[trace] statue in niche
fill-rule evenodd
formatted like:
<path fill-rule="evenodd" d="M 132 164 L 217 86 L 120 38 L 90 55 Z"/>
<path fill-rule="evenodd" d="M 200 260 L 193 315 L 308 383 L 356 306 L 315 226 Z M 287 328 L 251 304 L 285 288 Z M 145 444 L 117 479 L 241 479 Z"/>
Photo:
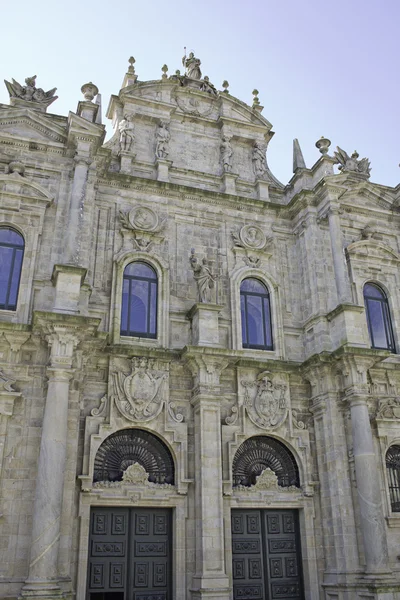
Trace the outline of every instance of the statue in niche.
<path fill-rule="evenodd" d="M 195 252 L 192 248 L 191 253 L 190 262 L 194 277 L 197 284 L 200 303 L 207 303 L 211 302 L 211 291 L 214 287 L 215 283 L 215 277 L 212 273 L 208 262 L 205 257 L 199 265 L 197 258 L 194 256 Z"/>
<path fill-rule="evenodd" d="M 255 142 L 253 146 L 253 154 L 252 158 L 253 164 L 253 168 L 257 179 L 261 178 L 265 174 L 266 170 L 266 166 L 265 151 L 261 144 L 259 142 Z"/>
<path fill-rule="evenodd" d="M 221 143 L 220 147 L 221 153 L 221 158 L 224 172 L 232 172 L 232 161 L 233 151 L 230 143 L 230 139 L 228 137 L 224 136 Z"/>
<path fill-rule="evenodd" d="M 120 150 L 124 152 L 129 152 L 131 148 L 135 138 L 134 133 L 134 128 L 133 117 L 129 115 L 125 115 L 123 119 L 119 123 L 118 127 L 120 134 L 119 140 L 120 144 Z"/>
<path fill-rule="evenodd" d="M 201 63 L 200 59 L 196 58 L 193 52 L 190 52 L 189 57 L 184 56 L 182 59 L 182 63 L 186 70 L 187 77 L 192 79 L 201 80 L 202 74 L 200 68 Z"/>
<path fill-rule="evenodd" d="M 343 172 L 355 172 L 363 174 L 369 177 L 370 175 L 370 164 L 369 159 L 365 158 L 358 160 L 359 155 L 355 150 L 351 156 L 351 157 L 343 150 L 338 146 L 337 149 L 334 153 L 336 160 L 336 164 L 340 164 L 339 165 L 338 169 Z"/>
<path fill-rule="evenodd" d="M 160 121 L 156 134 L 156 157 L 160 159 L 166 159 L 169 153 L 169 149 L 170 133 L 166 122 Z"/>
<path fill-rule="evenodd" d="M 57 89 L 56 87 L 46 92 L 41 88 L 36 88 L 36 74 L 35 76 L 25 78 L 25 86 L 21 86 L 18 82 L 12 79 L 12 83 L 5 80 L 5 83 L 10 96 L 10 98 L 19 98 L 26 101 L 35 102 L 47 106 L 57 99 L 58 97 L 54 95 Z"/>

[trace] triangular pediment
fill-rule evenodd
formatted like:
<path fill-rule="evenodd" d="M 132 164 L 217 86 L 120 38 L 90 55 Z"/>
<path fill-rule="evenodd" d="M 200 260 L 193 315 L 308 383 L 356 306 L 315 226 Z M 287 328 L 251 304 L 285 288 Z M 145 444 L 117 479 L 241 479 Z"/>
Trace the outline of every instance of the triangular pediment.
<path fill-rule="evenodd" d="M 395 263 L 399 263 L 400 257 L 390 246 L 382 242 L 371 239 L 367 239 L 363 240 L 360 240 L 349 245 L 346 249 L 349 256 L 359 259 L 371 261 L 379 261 L 381 264 L 386 262 Z"/>
<path fill-rule="evenodd" d="M 49 115 L 44 114 L 24 108 L 15 108 L 11 107 L 6 110 L 0 112 L 0 136 L 11 137 L 16 137 L 30 141 L 41 142 L 46 144 L 51 143 L 64 144 L 66 140 L 66 131 L 65 127 L 58 123 Z"/>
<path fill-rule="evenodd" d="M 369 181 L 355 181 L 347 182 L 345 176 L 336 176 L 338 179 L 343 177 L 343 182 L 337 182 L 348 186 L 347 190 L 340 196 L 341 203 L 343 203 L 356 206 L 360 208 L 369 209 L 367 208 L 375 209 L 379 208 L 387 210 L 393 210 L 395 199 L 394 190 L 388 187 L 370 183 Z"/>
<path fill-rule="evenodd" d="M 31 181 L 16 173 L 0 175 L 0 194 L 5 193 L 5 194 L 10 193 L 32 198 L 36 200 L 42 201 L 47 204 L 53 201 L 53 197 L 47 190 L 37 183 Z"/>

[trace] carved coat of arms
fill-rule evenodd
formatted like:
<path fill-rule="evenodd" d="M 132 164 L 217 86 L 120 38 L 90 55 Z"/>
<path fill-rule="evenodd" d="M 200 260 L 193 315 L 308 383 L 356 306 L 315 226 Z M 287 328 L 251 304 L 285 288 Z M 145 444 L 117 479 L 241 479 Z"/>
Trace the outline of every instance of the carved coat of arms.
<path fill-rule="evenodd" d="M 281 425 L 287 417 L 289 407 L 288 397 L 288 387 L 285 383 L 274 381 L 267 370 L 258 376 L 257 381 L 241 381 L 244 391 L 244 403 L 248 416 L 254 424 L 261 428 L 268 429 L 274 429 Z"/>
<path fill-rule="evenodd" d="M 165 383 L 168 378 L 168 370 L 157 370 L 153 361 L 146 358 L 134 358 L 132 361 L 132 368 L 131 372 L 127 374 L 120 370 L 111 372 L 113 391 L 113 398 L 118 409 L 123 416 L 132 421 L 146 422 L 156 417 L 161 412 L 166 396 L 165 388 L 169 388 Z"/>

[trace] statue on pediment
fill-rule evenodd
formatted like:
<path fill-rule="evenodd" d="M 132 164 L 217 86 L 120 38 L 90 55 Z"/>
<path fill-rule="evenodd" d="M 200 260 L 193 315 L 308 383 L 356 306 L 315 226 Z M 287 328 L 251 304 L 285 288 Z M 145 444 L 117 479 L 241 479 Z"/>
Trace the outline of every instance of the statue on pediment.
<path fill-rule="evenodd" d="M 26 78 L 24 86 L 19 84 L 16 80 L 12 79 L 12 82 L 5 81 L 6 86 L 10 96 L 10 98 L 18 98 L 30 102 L 37 103 L 48 106 L 58 98 L 55 94 L 57 88 L 54 88 L 46 92 L 41 88 L 36 88 L 36 74 L 35 76 Z"/>
<path fill-rule="evenodd" d="M 266 167 L 265 150 L 259 142 L 255 142 L 253 146 L 253 156 L 252 154 L 253 167 L 256 178 L 257 179 L 261 178 L 265 173 L 266 171 Z"/>
<path fill-rule="evenodd" d="M 156 157 L 160 159 L 167 159 L 169 153 L 169 149 L 170 133 L 168 129 L 168 126 L 166 122 L 161 121 L 157 129 L 156 136 Z"/>
<path fill-rule="evenodd" d="M 358 160 L 359 154 L 355 150 L 350 157 L 344 150 L 337 146 L 337 150 L 333 153 L 336 159 L 336 164 L 340 164 L 339 165 L 338 169 L 343 172 L 354 172 L 362 174 L 368 177 L 370 176 L 370 164 L 369 159 L 365 158 Z"/>
<path fill-rule="evenodd" d="M 193 271 L 193 275 L 196 282 L 197 283 L 198 293 L 200 303 L 211 303 L 211 291 L 215 286 L 216 277 L 212 274 L 209 262 L 205 257 L 199 264 L 194 249 L 191 249 L 190 264 Z"/>
<path fill-rule="evenodd" d="M 123 152 L 129 152 L 131 148 L 135 138 L 134 133 L 134 128 L 133 117 L 130 115 L 125 115 L 119 123 L 118 127 L 120 134 L 119 143 L 120 141 L 120 150 Z"/>
<path fill-rule="evenodd" d="M 186 74 L 188 78 L 199 80 L 201 79 L 202 75 L 200 68 L 201 63 L 200 59 L 196 58 L 193 52 L 191 52 L 187 58 L 186 53 L 182 59 L 182 63 L 186 70 Z"/>

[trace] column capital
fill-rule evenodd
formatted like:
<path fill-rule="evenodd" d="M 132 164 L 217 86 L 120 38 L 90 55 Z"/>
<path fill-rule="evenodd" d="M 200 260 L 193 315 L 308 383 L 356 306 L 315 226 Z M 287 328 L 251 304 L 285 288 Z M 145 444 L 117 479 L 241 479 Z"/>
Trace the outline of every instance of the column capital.
<path fill-rule="evenodd" d="M 222 371 L 229 365 L 229 358 L 223 355 L 205 354 L 204 349 L 200 348 L 196 351 L 197 347 L 189 347 L 183 357 L 186 366 L 190 371 L 194 380 L 194 385 L 191 393 L 196 396 L 202 395 L 212 397 L 219 393 L 220 385 L 220 378 Z"/>
<path fill-rule="evenodd" d="M 368 370 L 389 356 L 389 352 L 370 349 L 358 349 L 350 348 L 341 348 L 336 357 L 338 371 L 342 379 L 342 389 L 347 397 L 369 396 Z"/>

